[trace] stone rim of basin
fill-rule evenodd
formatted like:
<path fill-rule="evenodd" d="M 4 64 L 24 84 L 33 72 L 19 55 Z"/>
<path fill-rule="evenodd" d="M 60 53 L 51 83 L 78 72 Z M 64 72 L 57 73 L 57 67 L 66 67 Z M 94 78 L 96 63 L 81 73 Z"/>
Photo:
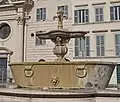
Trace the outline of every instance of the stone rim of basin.
<path fill-rule="evenodd" d="M 70 61 L 62 62 L 58 62 L 54 61 L 46 62 L 40 61 L 42 62 L 13 62 L 9 64 L 9 66 L 17 64 L 34 64 L 32 65 L 39 64 L 72 64 L 70 65 L 74 64 L 83 65 L 83 64 L 92 65 L 92 64 L 97 65 L 117 65 L 117 63 L 116 62 L 112 62 L 98 61 L 72 61 L 68 62 Z"/>

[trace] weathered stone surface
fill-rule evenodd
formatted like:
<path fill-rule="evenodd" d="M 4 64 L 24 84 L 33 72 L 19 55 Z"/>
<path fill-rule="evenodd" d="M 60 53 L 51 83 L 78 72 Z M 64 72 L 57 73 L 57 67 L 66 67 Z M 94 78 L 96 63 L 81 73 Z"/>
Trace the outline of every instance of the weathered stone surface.
<path fill-rule="evenodd" d="M 38 88 L 45 88 L 43 87 L 52 88 L 81 88 L 90 87 L 95 88 L 102 89 L 106 88 L 108 84 L 116 64 L 114 63 L 99 62 L 87 61 L 88 62 L 83 61 L 79 61 L 71 62 L 65 61 L 63 62 L 32 62 L 16 63 L 10 64 L 11 69 L 17 85 L 21 87 Z"/>
<path fill-rule="evenodd" d="M 55 101 L 60 102 L 120 102 L 120 91 L 114 90 L 103 90 L 87 89 L 70 89 L 72 90 L 66 89 L 67 90 L 63 89 L 59 89 L 43 90 L 37 90 L 21 89 L 0 89 L 0 102 L 57 102 Z"/>

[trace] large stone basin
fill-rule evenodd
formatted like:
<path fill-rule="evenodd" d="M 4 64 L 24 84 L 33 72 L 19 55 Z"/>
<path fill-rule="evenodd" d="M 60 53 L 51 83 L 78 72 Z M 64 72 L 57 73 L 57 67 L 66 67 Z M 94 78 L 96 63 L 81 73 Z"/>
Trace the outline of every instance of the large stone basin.
<path fill-rule="evenodd" d="M 91 87 L 95 88 L 102 89 L 106 88 L 109 82 L 114 69 L 116 64 L 115 63 L 101 62 L 95 62 L 89 61 L 85 62 L 77 61 L 73 62 L 69 62 L 65 61 L 67 62 L 31 62 L 15 63 L 11 63 L 10 66 L 12 72 L 16 85 L 20 87 L 37 88 L 80 88 Z"/>

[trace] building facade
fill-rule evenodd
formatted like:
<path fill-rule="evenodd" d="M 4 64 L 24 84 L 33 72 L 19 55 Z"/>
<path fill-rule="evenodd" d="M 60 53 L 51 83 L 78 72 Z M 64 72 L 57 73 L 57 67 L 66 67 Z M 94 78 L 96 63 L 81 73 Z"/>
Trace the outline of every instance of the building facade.
<path fill-rule="evenodd" d="M 27 4 L 26 6 L 26 1 L 22 0 L 0 0 L 0 86 L 2 87 L 6 87 L 7 83 L 9 83 L 9 80 L 10 82 L 12 77 L 11 72 L 9 67 L 9 63 L 14 62 L 19 62 L 24 61 L 24 55 L 23 57 L 24 51 L 24 47 L 25 45 L 23 44 L 24 40 L 23 34 L 24 28 L 23 19 L 24 21 L 23 17 L 26 17 L 23 14 L 23 10 L 25 10 L 28 6 Z M 26 8 L 24 7 L 25 5 L 26 7 Z"/>

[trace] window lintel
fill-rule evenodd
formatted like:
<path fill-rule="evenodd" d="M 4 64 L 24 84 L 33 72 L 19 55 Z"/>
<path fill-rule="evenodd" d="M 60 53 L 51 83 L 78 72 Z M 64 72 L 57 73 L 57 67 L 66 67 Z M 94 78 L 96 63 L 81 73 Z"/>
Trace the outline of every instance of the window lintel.
<path fill-rule="evenodd" d="M 82 9 L 88 9 L 88 4 L 84 4 L 82 5 L 75 5 L 75 9 L 77 10 Z"/>
<path fill-rule="evenodd" d="M 103 2 L 99 3 L 93 3 L 92 6 L 95 6 L 98 5 L 96 6 L 101 5 L 105 5 L 106 3 L 107 2 Z"/>
<path fill-rule="evenodd" d="M 120 32 L 120 29 L 111 29 L 111 32 Z"/>
<path fill-rule="evenodd" d="M 111 1 L 110 4 L 115 4 L 120 3 L 120 1 Z"/>
<path fill-rule="evenodd" d="M 87 4 L 84 4 L 80 5 L 75 5 L 75 7 L 84 7 L 89 5 Z"/>
<path fill-rule="evenodd" d="M 92 33 L 99 33 L 104 32 L 108 32 L 108 30 L 93 30 Z"/>

